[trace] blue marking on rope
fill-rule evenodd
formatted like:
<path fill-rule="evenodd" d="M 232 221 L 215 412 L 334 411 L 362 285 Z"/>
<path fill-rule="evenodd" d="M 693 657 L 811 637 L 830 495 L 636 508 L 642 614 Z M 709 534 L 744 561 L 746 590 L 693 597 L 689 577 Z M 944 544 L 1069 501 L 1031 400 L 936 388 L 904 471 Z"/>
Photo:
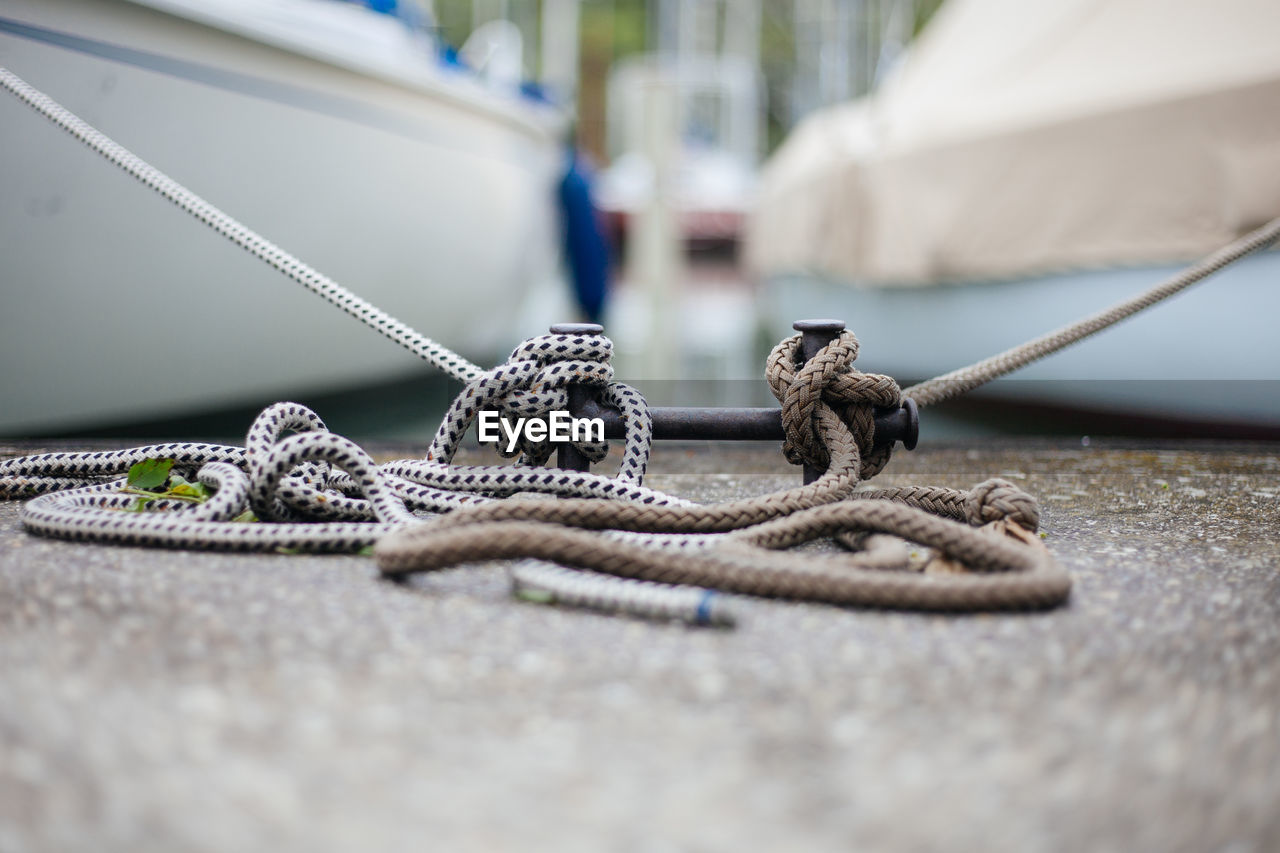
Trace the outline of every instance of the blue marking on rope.
<path fill-rule="evenodd" d="M 697 624 L 702 625 L 710 624 L 711 620 L 711 608 L 713 601 L 717 596 L 716 590 L 706 590 L 700 599 L 695 612 L 695 620 Z"/>

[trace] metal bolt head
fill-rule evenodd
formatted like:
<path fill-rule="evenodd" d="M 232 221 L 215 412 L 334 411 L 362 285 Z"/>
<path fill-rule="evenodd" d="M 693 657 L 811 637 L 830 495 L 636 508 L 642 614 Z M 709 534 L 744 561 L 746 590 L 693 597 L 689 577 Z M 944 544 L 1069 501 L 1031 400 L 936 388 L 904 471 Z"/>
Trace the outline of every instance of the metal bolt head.
<path fill-rule="evenodd" d="M 581 335 L 583 336 L 598 335 L 603 333 L 604 329 L 602 325 L 593 323 L 558 323 L 551 326 L 549 330 L 551 334 Z"/>
<path fill-rule="evenodd" d="M 834 334 L 842 331 L 846 329 L 846 324 L 843 320 L 827 319 L 811 319 L 807 320 L 800 320 L 793 323 L 793 329 L 802 332 L 814 332 Z"/>
<path fill-rule="evenodd" d="M 793 328 L 802 333 L 801 348 L 802 357 L 806 362 L 815 357 L 822 348 L 840 336 L 845 328 L 845 323 L 839 320 L 829 319 L 817 319 L 815 320 L 804 320 L 793 322 Z"/>

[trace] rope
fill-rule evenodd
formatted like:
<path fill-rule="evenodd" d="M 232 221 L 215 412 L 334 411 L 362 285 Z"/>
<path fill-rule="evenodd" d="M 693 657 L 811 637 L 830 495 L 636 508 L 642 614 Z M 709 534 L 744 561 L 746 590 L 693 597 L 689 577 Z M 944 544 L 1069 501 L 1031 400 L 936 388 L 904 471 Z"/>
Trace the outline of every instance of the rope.
<path fill-rule="evenodd" d="M 482 372 L 481 368 L 374 306 L 250 229 L 132 153 L 5 68 L 0 67 L 0 86 L 128 174 L 204 224 L 323 299 L 457 380 L 468 383 Z"/>
<path fill-rule="evenodd" d="M 357 445 L 328 431 L 318 416 L 296 403 L 275 404 L 255 419 L 243 448 L 202 444 L 165 444 L 119 451 L 44 454 L 0 461 L 0 498 L 31 497 L 18 516 L 31 533 L 59 538 L 123 545 L 239 551 L 354 551 L 372 546 L 386 578 L 489 558 L 523 557 L 547 560 L 645 582 L 712 587 L 729 591 L 870 606 L 949 610 L 1044 607 L 1064 600 L 1071 581 L 1044 551 L 1035 551 L 973 524 L 1010 519 L 1035 527 L 1035 500 L 1010 484 L 994 480 L 972 491 L 891 489 L 859 492 L 870 408 L 899 393 L 891 379 L 854 370 L 857 340 L 847 331 L 800 367 L 798 336 L 783 341 L 770 356 L 770 383 L 790 405 L 788 447 L 822 447 L 826 469 L 814 483 L 757 497 L 704 507 L 640 486 L 649 440 L 647 429 L 629 431 L 622 475 L 615 477 L 527 466 L 452 466 L 458 439 L 486 406 L 533 416 L 558 403 L 567 382 L 590 382 L 623 400 L 635 392 L 613 382 L 605 359 L 612 346 L 602 336 L 548 335 L 521 344 L 506 363 L 475 378 L 454 403 L 425 460 L 399 460 L 379 466 Z M 698 624 L 728 624 L 734 616 L 721 601 L 702 593 L 578 578 L 526 562 L 512 576 L 518 593 L 652 617 L 683 618 Z M 143 502 L 121 477 L 136 461 L 172 458 L 175 471 L 214 490 L 213 499 L 197 504 L 160 496 Z M 942 558 L 970 566 L 974 573 L 937 576 L 913 571 L 871 546 L 873 532 L 892 533 L 937 549 Z M 831 535 L 860 550 L 847 556 L 794 558 L 776 550 Z M 559 495 L 563 500 L 493 499 L 529 491 Z M 648 414 L 641 397 L 633 396 L 637 411 Z M 245 523 L 246 509 L 261 522 Z"/>
<path fill-rule="evenodd" d="M 1280 238 L 1280 218 L 1276 218 L 1140 294 L 1057 330 L 968 366 L 912 386 L 903 392 L 921 406 L 937 403 L 960 395 L 1036 361 L 1101 331 L 1195 284 L 1240 259 L 1266 247 Z"/>
<path fill-rule="evenodd" d="M 39 454 L 0 461 L 0 499 L 31 499 L 19 512 L 22 522 L 31 532 L 52 537 L 112 544 L 242 551 L 352 551 L 371 545 L 391 529 L 419 520 L 414 512 L 444 512 L 514 493 L 536 493 L 630 501 L 646 506 L 680 505 L 688 503 L 627 480 L 558 469 L 500 466 L 456 466 L 430 460 L 396 460 L 379 466 L 356 444 L 328 431 L 319 416 L 297 403 L 278 403 L 264 410 L 250 428 L 244 447 L 194 443 L 159 444 L 119 451 Z M 151 459 L 169 459 L 178 474 L 216 490 L 213 500 L 195 505 L 174 500 L 153 500 L 137 513 L 138 496 L 122 477 L 134 464 Z M 628 442 L 647 460 L 647 434 L 628 435 Z M 248 510 L 265 523 L 254 524 L 235 521 Z M 488 381 L 483 374 L 466 389 L 473 394 Z M 572 336 L 561 336 L 567 352 L 574 352 Z"/>
<path fill-rule="evenodd" d="M 883 469 L 890 450 L 874 448 L 874 407 L 899 404 L 903 393 L 891 378 L 856 370 L 857 338 L 846 332 L 803 363 L 799 335 L 779 343 L 767 360 L 766 379 L 782 407 L 787 459 L 823 470 L 812 484 L 743 500 L 702 507 L 642 486 L 652 437 L 648 407 L 637 391 L 612 380 L 611 343 L 601 335 L 545 335 L 525 342 L 501 365 L 487 372 L 385 314 L 245 227 L 130 153 L 1 67 L 0 85 L 125 171 L 279 271 L 467 385 L 437 430 L 426 459 L 376 464 L 359 446 L 328 431 L 318 416 L 296 403 L 275 404 L 254 420 L 243 448 L 208 444 L 163 444 L 120 451 L 42 454 L 0 461 L 0 499 L 30 498 L 18 514 L 26 529 L 39 535 L 112 544 L 242 551 L 354 551 L 374 545 L 379 568 L 388 579 L 484 559 L 532 558 L 513 569 L 513 587 L 521 596 L 715 625 L 732 623 L 732 613 L 708 590 L 673 589 L 663 585 L 696 585 L 743 593 L 866 606 L 948 610 L 1050 607 L 1069 596 L 1070 578 L 1031 534 L 1039 521 L 1036 500 L 1007 481 L 990 480 L 969 491 L 930 487 L 860 490 L 858 484 Z M 480 412 L 495 410 L 508 417 L 542 417 L 566 406 L 569 384 L 592 385 L 604 402 L 620 408 L 629 427 L 617 477 L 542 468 L 552 449 L 547 442 L 520 441 L 514 466 L 453 466 L 458 444 Z M 1051 353 L 1170 295 L 1277 238 L 1279 219 L 1141 296 L 1036 341 L 907 390 L 922 405 L 944 399 Z M 214 493 L 205 502 L 139 493 L 121 476 L 139 461 L 170 458 L 175 471 Z M 936 558 L 922 571 L 883 546 L 884 532 L 936 549 Z M 788 556 L 780 550 L 828 537 L 851 549 L 849 554 Z M 536 562 L 548 560 L 642 583 L 566 573 Z M 607 454 L 607 444 L 583 442 L 578 449 L 596 462 Z M 528 493 L 556 494 L 564 500 L 531 500 Z"/>
<path fill-rule="evenodd" d="M 625 581 L 602 575 L 568 570 L 534 560 L 524 560 L 511 569 L 513 593 L 517 598 L 548 604 L 560 604 L 633 615 L 651 619 L 677 620 L 697 625 L 732 627 L 736 619 L 725 597 L 709 590 L 639 581 Z"/>
<path fill-rule="evenodd" d="M 860 373 L 852 365 L 858 354 L 858 342 L 852 334 L 843 334 L 801 367 L 801 336 L 793 336 L 774 349 L 766 363 L 766 379 L 774 396 L 781 404 L 785 438 L 783 451 L 788 461 L 798 465 L 806 464 L 823 471 L 830 463 L 830 448 L 820 434 L 816 407 L 824 404 L 837 412 L 841 420 L 849 424 L 863 460 L 858 476 L 867 480 L 883 469 L 889 458 L 892 447 L 873 448 L 872 439 L 874 435 L 873 407 L 896 407 L 901 404 L 902 394 L 896 382 L 888 376 Z"/>

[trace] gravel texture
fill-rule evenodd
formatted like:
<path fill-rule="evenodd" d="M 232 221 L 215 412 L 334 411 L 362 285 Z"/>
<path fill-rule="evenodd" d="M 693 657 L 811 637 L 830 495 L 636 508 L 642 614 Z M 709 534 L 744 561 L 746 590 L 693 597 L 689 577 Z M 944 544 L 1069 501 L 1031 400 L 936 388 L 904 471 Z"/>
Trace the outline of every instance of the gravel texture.
<path fill-rule="evenodd" d="M 1050 613 L 945 617 L 741 599 L 736 631 L 698 629 L 514 602 L 501 565 L 465 566 L 399 586 L 377 581 L 369 558 L 220 555 L 64 544 L 25 535 L 14 504 L 0 504 L 0 850 L 444 850 L 665 851 L 882 849 L 1259 851 L 1280 849 L 1280 448 L 1260 445 L 1091 443 L 1000 440 L 900 452 L 877 482 L 969 485 L 1000 474 L 1041 498 L 1046 542 L 1076 578 L 1071 603 Z M 798 482 L 774 447 L 704 445 L 659 447 L 649 484 L 703 501 L 757 494 Z"/>

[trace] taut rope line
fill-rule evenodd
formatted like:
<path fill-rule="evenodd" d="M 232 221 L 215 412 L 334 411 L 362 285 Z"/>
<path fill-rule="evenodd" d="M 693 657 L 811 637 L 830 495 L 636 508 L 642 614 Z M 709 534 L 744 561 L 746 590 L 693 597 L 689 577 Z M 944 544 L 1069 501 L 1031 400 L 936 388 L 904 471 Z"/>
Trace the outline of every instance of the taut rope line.
<path fill-rule="evenodd" d="M 1010 483 L 993 479 L 968 492 L 932 487 L 856 490 L 887 463 L 890 448 L 874 445 L 872 410 L 903 397 L 894 380 L 854 369 L 858 341 L 845 332 L 806 362 L 799 355 L 799 336 L 782 341 L 769 357 L 766 375 L 783 409 L 787 458 L 825 471 L 814 483 L 760 497 L 701 507 L 641 485 L 651 442 L 649 411 L 638 392 L 612 380 L 611 343 L 599 334 L 551 334 L 526 341 L 502 365 L 486 371 L 375 308 L 165 176 L 2 67 L 0 85 L 147 186 L 268 264 L 467 385 L 446 416 L 425 460 L 401 460 L 379 466 L 356 444 L 327 431 L 317 415 L 293 403 L 275 404 L 255 419 L 244 448 L 202 444 L 166 444 L 114 452 L 44 454 L 0 461 L 0 498 L 31 498 L 19 515 L 30 532 L 68 539 L 131 545 L 247 551 L 277 550 L 349 551 L 375 544 L 379 564 L 387 578 L 479 559 L 533 557 L 641 581 L 704 585 L 739 592 L 871 606 L 950 610 L 1050 607 L 1066 599 L 1071 580 L 1033 536 L 1039 517 L 1034 499 Z M 451 465 L 458 443 L 481 409 L 535 417 L 565 406 L 569 385 L 591 385 L 604 402 L 620 410 L 629 427 L 617 477 L 537 467 L 551 452 L 546 443 L 520 446 L 521 465 L 468 467 Z M 712 594 L 571 574 L 528 561 L 512 570 L 520 594 L 722 624 L 732 620 Z M 1137 311 L 1144 294 L 1111 319 L 1105 314 L 1021 349 L 914 388 L 921 405 L 951 396 L 933 382 L 982 383 Z M 161 457 L 214 492 L 204 504 L 158 497 L 141 504 L 120 477 L 136 462 Z M 889 533 L 927 545 L 971 572 L 940 575 L 921 573 L 890 557 L 875 533 Z M 1179 290 L 1275 238 L 1279 219 L 1243 249 L 1228 248 L 1175 281 Z M 833 537 L 856 551 L 840 557 L 784 556 L 777 550 L 819 537 Z M 538 492 L 576 499 L 552 501 L 494 499 Z M 596 460 L 608 447 L 584 442 L 578 450 Z M 264 523 L 243 523 L 246 508 Z"/>
<path fill-rule="evenodd" d="M 226 238 L 325 300 L 459 381 L 469 382 L 482 372 L 481 368 L 369 303 L 236 220 L 114 141 L 4 67 L 0 67 L 0 85 L 37 112 L 137 180 Z"/>
<path fill-rule="evenodd" d="M 975 363 L 910 387 L 903 392 L 917 401 L 919 407 L 955 397 L 1076 343 L 1180 292 L 1248 255 L 1263 249 L 1280 238 L 1280 218 L 1275 218 L 1140 294 L 1040 337 Z"/>

